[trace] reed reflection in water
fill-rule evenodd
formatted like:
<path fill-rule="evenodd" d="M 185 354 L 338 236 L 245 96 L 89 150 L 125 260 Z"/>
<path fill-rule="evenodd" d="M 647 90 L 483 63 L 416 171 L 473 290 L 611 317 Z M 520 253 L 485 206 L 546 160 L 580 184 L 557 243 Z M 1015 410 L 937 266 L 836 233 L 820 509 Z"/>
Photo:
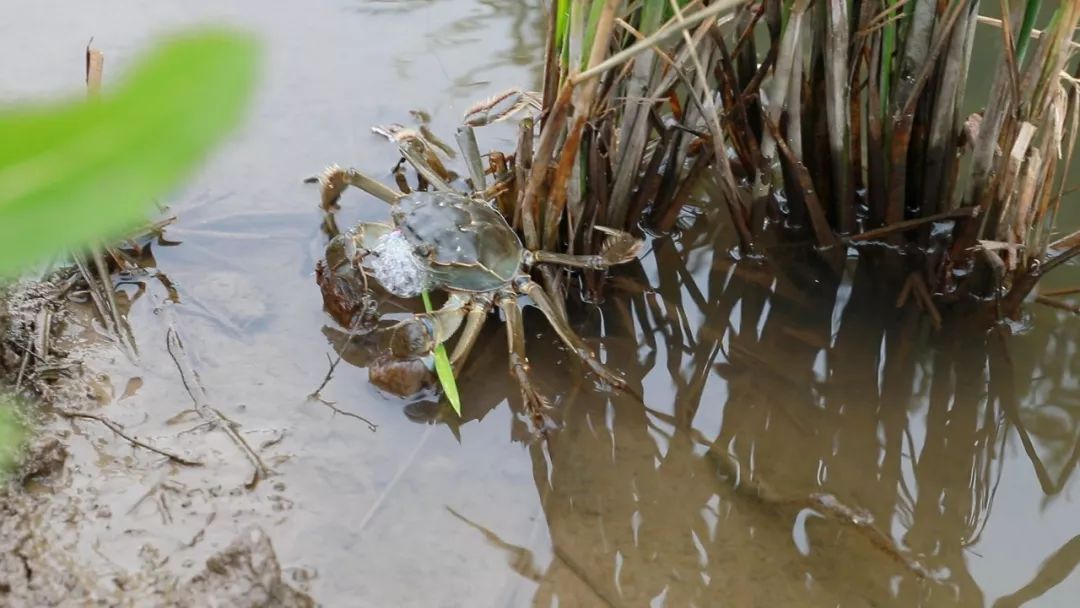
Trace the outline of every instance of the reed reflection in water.
<path fill-rule="evenodd" d="M 524 548 L 510 545 L 463 513 L 454 515 L 483 531 L 527 582 L 514 589 L 507 605 L 566 606 L 718 606 L 985 606 L 1054 605 L 1075 594 L 1078 580 L 1068 581 L 1080 558 L 1080 527 L 1025 538 L 1025 530 L 1054 525 L 1054 518 L 1040 514 L 1069 499 L 1064 491 L 1080 456 L 1080 403 L 1070 362 L 1077 328 L 1051 339 L 1037 332 L 1021 338 L 958 326 L 934 332 L 914 305 L 896 306 L 903 281 L 886 291 L 874 277 L 902 270 L 907 261 L 869 250 L 858 258 L 818 261 L 801 251 L 769 268 L 709 254 L 718 243 L 709 228 L 698 227 L 683 234 L 681 247 L 658 240 L 648 265 L 623 272 L 612 281 L 619 288 L 581 330 L 586 335 L 604 334 L 606 360 L 646 395 L 645 405 L 580 386 L 564 388 L 559 405 L 562 428 L 547 441 L 528 443 L 549 538 Z M 530 355 L 546 385 L 556 389 L 565 372 L 545 363 L 563 358 L 550 341 L 537 341 Z M 1001 540 L 983 544 L 988 528 L 1015 545 L 1003 556 Z M 1017 343 L 1034 339 L 1046 349 L 1020 353 Z M 1032 515 L 1012 507 L 1030 500 L 1041 503 Z M 995 519 L 995 503 L 1007 503 Z"/>

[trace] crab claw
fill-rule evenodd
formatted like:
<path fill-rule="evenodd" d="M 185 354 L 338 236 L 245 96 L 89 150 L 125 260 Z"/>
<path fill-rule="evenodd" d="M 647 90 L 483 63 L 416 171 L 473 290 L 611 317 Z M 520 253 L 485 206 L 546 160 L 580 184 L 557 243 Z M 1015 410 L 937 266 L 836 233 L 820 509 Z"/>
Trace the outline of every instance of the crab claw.
<path fill-rule="evenodd" d="M 425 355 L 433 351 L 438 343 L 432 327 L 421 317 L 412 317 L 395 325 L 390 328 L 389 349 L 394 357 L 403 358 Z"/>
<path fill-rule="evenodd" d="M 365 284 L 361 270 L 354 265 L 347 251 L 348 242 L 344 236 L 333 239 L 327 249 L 326 259 L 318 262 L 315 269 L 316 281 L 320 288 L 323 299 L 324 310 L 332 316 L 338 324 L 351 330 L 361 330 L 371 328 L 378 319 L 376 304 Z"/>
<path fill-rule="evenodd" d="M 644 241 L 635 237 L 630 233 L 602 226 L 594 226 L 594 229 L 605 234 L 606 236 L 599 255 L 606 265 L 615 265 L 628 262 L 636 258 L 641 252 L 644 246 Z"/>
<path fill-rule="evenodd" d="M 318 182 L 320 185 L 321 201 L 321 205 L 324 210 L 330 210 L 337 207 L 337 203 L 345 189 L 349 186 L 349 176 L 347 170 L 335 164 L 327 167 L 318 178 Z"/>
<path fill-rule="evenodd" d="M 410 357 L 402 358 L 386 355 L 380 357 L 368 367 L 369 381 L 374 385 L 382 390 L 401 397 L 409 397 L 429 388 L 435 386 L 435 376 L 422 359 L 418 357 Z"/>
<path fill-rule="evenodd" d="M 386 329 L 389 334 L 388 346 L 391 354 L 397 358 L 422 357 L 429 355 L 437 346 L 452 337 L 458 330 L 468 311 L 469 298 L 460 294 L 451 294 L 444 305 L 434 312 L 417 314 L 401 321 Z"/>

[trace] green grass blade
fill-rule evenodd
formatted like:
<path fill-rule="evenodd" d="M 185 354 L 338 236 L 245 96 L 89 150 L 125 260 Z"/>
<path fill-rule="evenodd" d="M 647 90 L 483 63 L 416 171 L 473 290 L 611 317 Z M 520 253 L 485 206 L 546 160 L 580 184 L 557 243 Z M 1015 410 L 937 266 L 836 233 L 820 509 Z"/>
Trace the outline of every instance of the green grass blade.
<path fill-rule="evenodd" d="M 593 0 L 591 5 L 585 32 L 585 39 L 582 48 L 582 55 L 579 68 L 583 70 L 587 68 L 587 64 L 589 57 L 596 35 L 600 17 L 605 5 L 605 0 Z"/>
<path fill-rule="evenodd" d="M 1040 11 L 1041 5 L 1041 0 L 1027 0 L 1023 17 L 1017 39 L 1016 49 L 1017 65 L 1022 65 L 1031 39 L 1031 33 L 1034 27 L 1035 21 Z"/>
<path fill-rule="evenodd" d="M 440 343 L 436 347 L 434 352 L 435 362 L 435 370 L 445 395 L 456 413 L 461 417 L 461 408 L 460 399 L 452 367 L 444 345 Z M 431 313 L 433 309 L 427 291 L 422 291 L 422 297 L 426 312 Z"/>
<path fill-rule="evenodd" d="M 559 51 L 559 55 L 564 66 L 568 60 L 569 54 L 568 33 L 570 14 L 570 0 L 558 0 L 556 7 L 556 44 Z"/>
<path fill-rule="evenodd" d="M 249 101 L 254 87 L 257 46 L 251 38 L 231 31 L 207 30 L 175 37 L 150 52 L 135 68 L 123 86 L 99 99 L 0 111 L 0 276 L 8 275 L 59 250 L 82 247 L 100 239 L 118 236 L 145 220 L 145 212 L 156 199 L 178 184 L 241 117 Z"/>
<path fill-rule="evenodd" d="M 880 70 L 881 74 L 880 85 L 881 113 L 884 121 L 888 121 L 889 113 L 893 62 L 896 43 L 897 25 L 895 21 L 889 20 L 882 30 L 882 44 Z M 896 0 L 886 0 L 886 11 L 891 10 Z"/>
<path fill-rule="evenodd" d="M 0 476 L 8 473 L 16 462 L 26 436 L 26 430 L 19 421 L 15 412 L 15 404 L 8 398 L 0 395 Z"/>

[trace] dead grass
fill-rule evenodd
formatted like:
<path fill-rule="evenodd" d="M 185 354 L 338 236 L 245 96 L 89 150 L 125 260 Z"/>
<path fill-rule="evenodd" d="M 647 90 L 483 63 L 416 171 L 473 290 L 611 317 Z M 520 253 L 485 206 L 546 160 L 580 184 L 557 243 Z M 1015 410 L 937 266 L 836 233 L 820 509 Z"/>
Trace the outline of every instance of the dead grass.
<path fill-rule="evenodd" d="M 599 245 L 593 225 L 672 232 L 691 206 L 718 210 L 743 255 L 767 255 L 773 246 L 808 242 L 825 251 L 879 241 L 911 252 L 911 269 L 935 300 L 943 304 L 971 296 L 995 299 L 1003 314 L 1013 315 L 1041 277 L 1080 252 L 1080 231 L 1058 237 L 1058 219 L 1077 132 L 1080 85 L 1072 60 L 1080 5 L 1070 1 L 1044 12 L 1039 0 L 1031 0 L 996 21 L 979 15 L 979 3 L 960 1 L 936 3 L 892 0 L 692 1 L 553 1 L 537 121 L 523 121 L 518 150 L 491 155 L 485 168 L 469 130 L 491 118 L 503 119 L 536 103 L 533 97 L 509 96 L 486 106 L 459 137 L 476 189 L 495 201 L 521 231 L 527 246 L 574 253 L 595 253 Z M 974 115 L 963 112 L 976 28 L 993 28 L 1004 40 L 987 106 Z M 563 278 L 546 271 L 545 286 L 556 297 L 566 295 Z M 490 107 L 500 103 L 509 109 L 492 115 Z M 909 281 L 907 271 L 889 280 Z"/>

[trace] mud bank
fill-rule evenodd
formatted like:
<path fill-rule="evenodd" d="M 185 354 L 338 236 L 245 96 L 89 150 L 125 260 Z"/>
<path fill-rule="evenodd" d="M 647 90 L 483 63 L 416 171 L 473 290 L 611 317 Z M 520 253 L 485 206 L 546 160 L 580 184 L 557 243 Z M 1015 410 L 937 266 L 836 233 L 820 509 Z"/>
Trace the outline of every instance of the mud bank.
<path fill-rule="evenodd" d="M 77 282 L 62 273 L 50 281 L 18 283 L 0 294 L 0 383 L 20 397 L 18 416 L 29 430 L 24 451 L 0 492 L 0 604 L 11 606 L 72 605 L 248 606 L 314 606 L 313 599 L 288 583 L 266 531 L 236 515 L 243 512 L 238 492 L 216 483 L 195 484 L 181 475 L 185 469 L 202 469 L 214 480 L 215 460 L 186 456 L 156 446 L 166 439 L 145 436 L 110 418 L 105 405 L 113 399 L 111 378 L 87 365 L 86 358 L 125 359 L 117 340 L 107 335 L 81 300 Z M 102 497 L 99 490 L 122 482 L 140 486 L 150 478 L 149 488 L 124 508 Z M 158 525 L 148 525 L 137 516 L 146 508 L 157 513 Z M 309 575 L 295 568 L 290 575 L 302 588 Z M 234 525 L 212 526 L 221 514 Z M 205 524 L 190 534 L 192 516 Z M 140 382 L 127 380 L 125 390 L 135 392 Z"/>

